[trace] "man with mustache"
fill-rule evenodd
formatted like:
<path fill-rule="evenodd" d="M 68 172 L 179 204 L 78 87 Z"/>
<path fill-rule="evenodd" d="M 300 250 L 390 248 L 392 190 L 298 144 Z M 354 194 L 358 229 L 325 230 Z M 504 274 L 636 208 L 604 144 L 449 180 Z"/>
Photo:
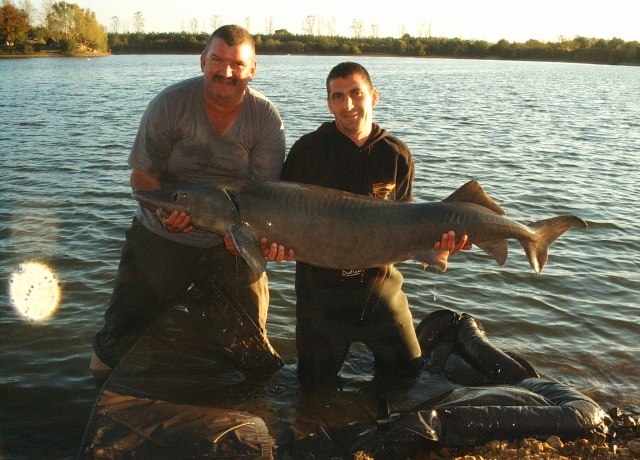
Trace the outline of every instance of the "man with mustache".
<path fill-rule="evenodd" d="M 128 162 L 132 169 L 130 182 L 132 189 L 154 189 L 192 183 L 205 183 L 222 179 L 279 179 L 285 155 L 284 125 L 276 108 L 264 95 L 248 87 L 257 70 L 254 40 L 246 30 L 236 25 L 225 25 L 213 32 L 201 56 L 201 68 L 203 75 L 169 86 L 153 99 L 144 113 Z M 106 313 L 104 326 L 94 337 L 91 369 L 97 372 L 111 370 L 159 314 L 182 297 L 190 286 L 214 274 L 238 300 L 264 333 L 269 297 L 266 275 L 256 276 L 237 252 L 232 240 L 192 228 L 190 215 L 176 212 L 167 215 L 160 209 L 149 209 L 139 205 L 131 227 L 127 232 L 112 296 Z M 276 244 L 268 247 L 263 242 L 262 247 L 267 259 L 280 261 L 293 257 Z"/>
<path fill-rule="evenodd" d="M 406 295 L 402 290 L 403 276 L 393 265 L 359 270 L 339 270 L 316 267 L 297 261 L 296 266 L 296 344 L 298 355 L 298 378 L 303 385 L 335 384 L 352 342 L 363 342 L 374 354 L 376 371 L 411 379 L 418 375 L 423 366 L 420 347 L 414 329 Z M 378 103 L 379 93 L 372 83 L 368 72 L 361 64 L 343 61 L 331 70 L 326 81 L 328 107 L 335 121 L 323 123 L 315 132 L 304 135 L 292 146 L 284 165 L 281 178 L 285 180 L 322 186 L 391 201 L 411 201 L 414 166 L 410 150 L 406 145 L 373 122 L 373 109 Z M 435 249 L 448 249 L 450 255 L 461 249 L 470 249 L 464 234 L 456 244 L 454 231 L 442 235 L 441 241 L 433 243 Z"/>

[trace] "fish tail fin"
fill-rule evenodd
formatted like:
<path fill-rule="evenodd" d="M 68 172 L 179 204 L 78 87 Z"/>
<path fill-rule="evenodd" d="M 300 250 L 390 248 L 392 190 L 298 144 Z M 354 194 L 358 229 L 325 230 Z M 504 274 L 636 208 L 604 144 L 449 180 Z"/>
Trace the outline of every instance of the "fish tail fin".
<path fill-rule="evenodd" d="M 538 275 L 541 272 L 547 262 L 548 256 L 548 249 L 555 241 L 558 238 L 573 227 L 587 228 L 587 224 L 580 218 L 573 216 L 561 216 L 553 218 L 542 220 L 529 224 L 528 227 L 536 234 L 536 238 L 529 240 L 520 240 L 531 266 Z"/>

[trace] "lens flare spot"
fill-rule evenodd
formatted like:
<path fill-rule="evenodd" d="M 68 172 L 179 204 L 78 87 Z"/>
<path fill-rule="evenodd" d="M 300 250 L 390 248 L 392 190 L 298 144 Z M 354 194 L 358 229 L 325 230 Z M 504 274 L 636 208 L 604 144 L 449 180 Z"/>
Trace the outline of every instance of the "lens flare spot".
<path fill-rule="evenodd" d="M 60 285 L 55 274 L 47 265 L 36 262 L 21 263 L 17 270 L 11 274 L 9 281 L 9 291 L 11 304 L 22 317 L 30 321 L 40 321 L 45 320 L 53 315 L 57 309 L 60 301 L 61 293 Z"/>

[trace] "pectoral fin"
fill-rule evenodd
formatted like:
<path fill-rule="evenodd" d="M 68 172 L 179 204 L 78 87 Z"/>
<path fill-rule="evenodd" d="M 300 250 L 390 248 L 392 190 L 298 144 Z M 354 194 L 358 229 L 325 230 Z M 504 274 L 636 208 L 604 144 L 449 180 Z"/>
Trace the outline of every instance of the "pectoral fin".
<path fill-rule="evenodd" d="M 449 254 L 449 250 L 441 249 L 429 249 L 429 250 L 416 254 L 413 258 L 413 260 L 430 266 L 442 272 L 446 272 L 448 258 Z"/>
<path fill-rule="evenodd" d="M 243 222 L 239 222 L 232 225 L 230 229 L 231 236 L 239 252 L 254 272 L 258 276 L 265 272 L 267 264 L 267 260 L 259 246 L 254 233 L 250 226 Z"/>

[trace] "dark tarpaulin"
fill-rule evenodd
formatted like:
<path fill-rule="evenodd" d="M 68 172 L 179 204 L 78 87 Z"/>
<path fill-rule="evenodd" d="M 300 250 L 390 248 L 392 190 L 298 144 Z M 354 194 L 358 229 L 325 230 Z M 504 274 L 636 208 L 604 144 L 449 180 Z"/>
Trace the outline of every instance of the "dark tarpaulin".
<path fill-rule="evenodd" d="M 236 302 L 216 280 L 208 280 L 191 289 L 182 303 L 168 310 L 147 330 L 104 383 L 85 434 L 78 458 L 87 459 L 334 458 L 352 459 L 355 452 L 363 451 L 379 460 L 408 457 L 420 450 L 440 445 L 463 446 L 484 444 L 487 440 L 555 435 L 573 437 L 590 431 L 605 430 L 605 413 L 591 399 L 561 383 L 540 379 L 525 360 L 492 346 L 476 318 L 443 310 L 428 315 L 417 329 L 428 368 L 417 381 L 394 381 L 382 378 L 345 381 L 340 387 L 301 392 L 295 377 L 295 366 L 285 365 L 264 336 Z"/>
<path fill-rule="evenodd" d="M 263 420 L 251 414 L 213 408 L 176 404 L 154 399 L 121 395 L 104 390 L 96 407 L 91 444 L 83 452 L 84 458 L 133 458 L 164 459 L 171 460 L 185 458 L 245 458 L 267 459 L 271 458 L 271 444 L 268 430 Z"/>

